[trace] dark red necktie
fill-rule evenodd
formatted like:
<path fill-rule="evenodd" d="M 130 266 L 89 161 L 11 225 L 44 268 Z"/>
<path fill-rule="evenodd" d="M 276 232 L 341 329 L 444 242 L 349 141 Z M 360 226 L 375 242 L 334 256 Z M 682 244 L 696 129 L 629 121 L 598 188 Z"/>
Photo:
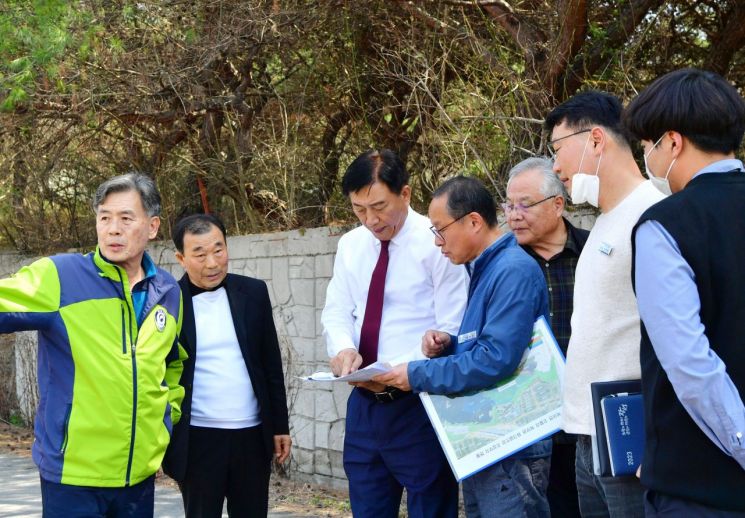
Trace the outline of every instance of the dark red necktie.
<path fill-rule="evenodd" d="M 359 350 L 363 360 L 360 367 L 365 367 L 377 361 L 379 336 L 383 306 L 385 281 L 389 258 L 388 249 L 390 241 L 381 241 L 381 251 L 376 265 L 373 271 L 368 292 L 366 308 L 360 335 Z"/>

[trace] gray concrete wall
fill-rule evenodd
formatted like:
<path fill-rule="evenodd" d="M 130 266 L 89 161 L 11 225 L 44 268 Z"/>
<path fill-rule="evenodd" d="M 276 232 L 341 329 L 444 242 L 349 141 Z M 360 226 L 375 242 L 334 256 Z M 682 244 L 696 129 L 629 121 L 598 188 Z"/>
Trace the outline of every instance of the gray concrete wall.
<path fill-rule="evenodd" d="M 228 239 L 231 272 L 258 278 L 267 282 L 282 350 L 288 394 L 293 448 L 290 470 L 295 478 L 336 487 L 346 487 L 346 482 L 342 462 L 342 452 L 346 403 L 350 388 L 347 384 L 305 382 L 296 378 L 320 370 L 330 370 L 320 323 L 320 316 L 325 300 L 326 288 L 332 275 L 334 255 L 338 239 L 346 229 L 325 227 L 312 229 L 266 234 L 232 237 Z M 174 251 L 170 243 L 157 243 L 150 248 L 150 253 L 158 264 L 180 279 L 182 271 L 175 259 Z M 15 254 L 0 255 L 0 273 L 9 274 L 28 261 Z M 588 213 L 571 213 L 568 218 L 575 224 L 590 229 L 595 217 Z"/>

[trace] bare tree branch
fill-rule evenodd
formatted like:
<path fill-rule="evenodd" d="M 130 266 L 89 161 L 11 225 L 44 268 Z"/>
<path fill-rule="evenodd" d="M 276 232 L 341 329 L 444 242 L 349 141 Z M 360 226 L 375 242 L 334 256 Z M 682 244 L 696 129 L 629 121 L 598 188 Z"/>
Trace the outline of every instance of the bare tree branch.
<path fill-rule="evenodd" d="M 705 61 L 703 67 L 713 71 L 721 75 L 726 75 L 731 65 L 732 60 L 735 54 L 745 46 L 745 13 L 745 5 L 740 1 L 735 1 L 731 9 L 724 18 L 726 23 L 722 30 L 714 37 Z"/>
<path fill-rule="evenodd" d="M 559 93 L 559 84 L 558 80 L 566 70 L 567 65 L 575 58 L 580 51 L 585 41 L 588 26 L 587 15 L 587 2 L 583 0 L 565 0 L 559 4 L 558 12 L 562 14 L 559 18 L 561 23 L 555 51 L 551 55 L 542 74 L 544 88 L 555 98 Z"/>
<path fill-rule="evenodd" d="M 558 101 L 562 101 L 575 93 L 586 79 L 594 74 L 606 63 L 608 49 L 620 48 L 628 39 L 650 10 L 657 8 L 662 4 L 664 0 L 631 0 L 623 8 L 617 20 L 615 20 L 607 32 L 607 36 L 601 40 L 594 42 L 579 55 L 575 58 L 574 63 L 568 70 L 557 86 L 556 95 Z"/>
<path fill-rule="evenodd" d="M 528 67 L 537 70 L 541 67 L 537 64 L 542 62 L 545 58 L 545 54 L 543 54 L 541 49 L 547 40 L 545 33 L 538 27 L 531 23 L 526 17 L 522 17 L 517 14 L 510 4 L 504 1 L 500 1 L 481 6 L 484 11 L 511 36 L 517 45 L 522 51 L 526 60 Z"/>

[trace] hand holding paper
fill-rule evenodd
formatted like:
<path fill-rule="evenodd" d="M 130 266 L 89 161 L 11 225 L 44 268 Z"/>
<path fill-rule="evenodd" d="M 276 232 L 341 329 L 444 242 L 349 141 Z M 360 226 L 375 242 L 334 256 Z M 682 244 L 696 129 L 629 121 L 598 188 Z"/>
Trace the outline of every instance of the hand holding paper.
<path fill-rule="evenodd" d="M 344 382 L 360 382 L 371 381 L 373 377 L 390 371 L 392 367 L 388 362 L 376 362 L 362 369 L 355 371 L 343 376 L 336 376 L 331 372 L 317 372 L 301 379 L 309 381 L 321 381 Z"/>
<path fill-rule="evenodd" d="M 379 375 L 374 378 L 375 381 L 384 385 L 395 387 L 404 391 L 410 391 L 411 389 L 408 378 L 408 363 L 403 363 L 396 366 L 388 372 Z"/>
<path fill-rule="evenodd" d="M 357 350 L 353 348 L 348 348 L 342 350 L 330 360 L 330 365 L 334 376 L 345 376 L 350 373 L 357 370 L 362 363 L 363 359 Z"/>

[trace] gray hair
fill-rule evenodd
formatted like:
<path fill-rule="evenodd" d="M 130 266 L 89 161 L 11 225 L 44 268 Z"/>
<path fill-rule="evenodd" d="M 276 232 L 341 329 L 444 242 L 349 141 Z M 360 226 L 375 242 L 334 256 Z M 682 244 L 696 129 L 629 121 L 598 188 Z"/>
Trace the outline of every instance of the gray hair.
<path fill-rule="evenodd" d="M 161 206 L 161 198 L 154 181 L 148 176 L 144 174 L 136 172 L 131 172 L 126 174 L 114 177 L 102 183 L 97 189 L 93 198 L 93 208 L 95 212 L 109 194 L 122 192 L 135 191 L 139 193 L 144 208 L 149 217 L 160 216 Z"/>
<path fill-rule="evenodd" d="M 511 181 L 518 176 L 529 171 L 535 170 L 541 173 L 543 177 L 543 182 L 540 188 L 540 192 L 545 196 L 562 196 L 564 200 L 568 200 L 568 194 L 564 185 L 552 168 L 553 164 L 551 160 L 545 157 L 532 157 L 524 160 L 515 165 L 508 173 L 508 180 L 507 187 L 509 187 Z"/>

